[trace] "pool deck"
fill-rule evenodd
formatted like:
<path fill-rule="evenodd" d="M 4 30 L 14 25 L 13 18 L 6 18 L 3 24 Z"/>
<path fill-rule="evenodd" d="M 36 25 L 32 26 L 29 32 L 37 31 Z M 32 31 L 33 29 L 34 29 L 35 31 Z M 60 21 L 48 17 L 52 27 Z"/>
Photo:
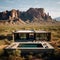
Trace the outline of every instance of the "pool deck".
<path fill-rule="evenodd" d="M 45 41 L 36 41 L 36 42 L 15 42 L 10 45 L 7 46 L 5 49 L 54 49 L 54 47 L 51 46 L 48 42 L 45 42 Z M 36 48 L 34 47 L 34 48 L 31 48 L 31 47 L 30 48 L 26 48 L 26 47 L 18 47 L 19 44 L 42 44 L 43 47 L 36 47 Z M 48 46 L 47 48 L 46 46 Z M 46 48 L 45 47 L 46 47 Z"/>
<path fill-rule="evenodd" d="M 48 42 L 44 41 L 37 41 L 35 42 L 15 42 L 10 45 L 8 45 L 5 49 L 5 51 L 9 51 L 16 50 L 17 49 L 22 51 L 20 52 L 26 53 L 30 52 L 39 53 L 49 53 L 47 52 L 52 53 L 54 52 L 54 47 L 51 46 Z M 43 47 L 19 47 L 18 48 L 19 44 L 42 44 Z"/>

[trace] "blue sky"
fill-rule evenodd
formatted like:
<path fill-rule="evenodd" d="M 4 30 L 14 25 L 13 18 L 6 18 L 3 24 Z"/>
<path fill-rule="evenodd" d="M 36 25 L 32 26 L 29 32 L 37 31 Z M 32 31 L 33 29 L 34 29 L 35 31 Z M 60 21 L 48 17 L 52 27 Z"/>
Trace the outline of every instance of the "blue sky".
<path fill-rule="evenodd" d="M 21 11 L 25 11 L 32 7 L 33 8 L 44 8 L 46 13 L 50 12 L 48 13 L 53 17 L 51 18 L 59 17 L 60 15 L 60 0 L 0 0 L 0 11 L 2 11 L 14 9 L 19 9 Z"/>

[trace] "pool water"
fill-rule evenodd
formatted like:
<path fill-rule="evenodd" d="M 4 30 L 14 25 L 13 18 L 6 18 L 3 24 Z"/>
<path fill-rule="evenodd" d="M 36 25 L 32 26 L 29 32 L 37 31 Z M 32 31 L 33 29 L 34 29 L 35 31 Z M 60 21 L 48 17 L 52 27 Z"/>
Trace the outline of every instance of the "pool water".
<path fill-rule="evenodd" d="M 18 47 L 34 47 L 32 48 L 37 47 L 43 47 L 42 44 L 19 44 Z"/>

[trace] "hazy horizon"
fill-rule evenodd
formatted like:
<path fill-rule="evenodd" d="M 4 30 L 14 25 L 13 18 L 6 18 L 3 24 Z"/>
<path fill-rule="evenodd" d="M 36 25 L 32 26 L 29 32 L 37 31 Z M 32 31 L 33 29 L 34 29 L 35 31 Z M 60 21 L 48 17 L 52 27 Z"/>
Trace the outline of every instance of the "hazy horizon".
<path fill-rule="evenodd" d="M 60 15 L 60 0 L 0 0 L 0 11 L 10 10 L 14 9 L 22 11 L 25 11 L 29 9 L 30 8 L 44 8 L 46 13 L 50 12 L 48 13 L 53 17 L 51 18 L 59 17 Z"/>

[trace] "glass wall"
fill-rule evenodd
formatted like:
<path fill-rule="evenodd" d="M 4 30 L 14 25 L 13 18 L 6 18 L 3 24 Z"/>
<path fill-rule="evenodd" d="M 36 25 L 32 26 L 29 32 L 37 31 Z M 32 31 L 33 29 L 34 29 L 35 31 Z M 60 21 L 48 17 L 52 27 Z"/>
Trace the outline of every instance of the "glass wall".
<path fill-rule="evenodd" d="M 45 41 L 49 41 L 51 38 L 51 33 L 18 33 L 14 34 L 14 40 L 28 40 L 26 41 L 32 40 L 30 41 L 36 40 Z"/>
<path fill-rule="evenodd" d="M 32 40 L 33 39 L 34 41 L 34 33 L 30 33 L 29 35 L 29 39 Z"/>
<path fill-rule="evenodd" d="M 43 40 L 41 41 L 46 40 L 47 40 L 47 34 L 45 33 L 37 33 L 36 36 L 36 40 Z"/>
<path fill-rule="evenodd" d="M 19 35 L 19 36 L 21 40 L 26 40 L 26 34 L 22 33 L 20 34 Z"/>
<path fill-rule="evenodd" d="M 15 40 L 25 40 L 26 38 L 26 34 L 24 33 L 19 33 L 21 34 L 18 33 L 16 34 L 15 34 L 14 38 L 15 36 Z"/>

